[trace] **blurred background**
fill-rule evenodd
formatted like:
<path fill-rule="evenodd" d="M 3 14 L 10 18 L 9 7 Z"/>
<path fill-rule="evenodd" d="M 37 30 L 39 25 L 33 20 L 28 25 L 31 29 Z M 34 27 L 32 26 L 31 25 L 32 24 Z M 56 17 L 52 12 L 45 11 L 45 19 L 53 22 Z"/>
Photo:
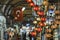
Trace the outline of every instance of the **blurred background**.
<path fill-rule="evenodd" d="M 60 38 L 60 0 L 0 0 L 0 40 L 59 40 Z"/>

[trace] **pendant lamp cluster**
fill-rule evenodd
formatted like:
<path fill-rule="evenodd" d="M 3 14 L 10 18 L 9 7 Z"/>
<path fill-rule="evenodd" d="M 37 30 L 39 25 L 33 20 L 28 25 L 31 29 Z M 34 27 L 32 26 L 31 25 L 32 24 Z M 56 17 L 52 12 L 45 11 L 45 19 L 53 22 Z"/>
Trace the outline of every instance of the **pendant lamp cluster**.
<path fill-rule="evenodd" d="M 40 10 L 41 7 L 35 4 L 34 3 L 32 0 L 26 0 L 33 9 L 37 14 L 38 16 L 39 14 L 40 20 L 37 25 L 40 27 L 35 27 L 35 32 L 34 30 L 35 33 L 35 37 L 37 32 L 39 33 L 42 31 L 42 27 L 46 26 L 45 22 L 46 20 L 46 19 L 44 11 Z M 33 31 L 32 33 L 31 31 L 31 35 L 34 35 Z"/>
<path fill-rule="evenodd" d="M 57 28 L 57 25 L 54 22 L 50 24 L 50 21 L 46 22 L 49 17 L 49 21 L 51 18 L 56 17 L 54 16 L 54 12 L 57 14 L 57 13 L 59 13 L 59 11 L 58 12 L 56 11 L 56 12 L 54 11 L 55 10 L 55 6 L 53 5 L 50 6 L 48 5 L 49 4 L 47 0 L 44 0 L 43 3 L 41 5 L 43 5 L 44 8 L 43 10 L 41 10 L 42 8 L 42 7 L 36 4 L 34 4 L 34 2 L 32 0 L 26 0 L 33 9 L 37 14 L 40 17 L 36 19 L 40 22 L 37 22 L 37 21 L 33 22 L 39 26 L 34 28 L 34 30 L 31 33 L 32 36 L 36 36 L 38 33 L 42 33 L 43 34 L 42 32 L 43 32 L 43 30 L 46 31 L 45 35 L 47 38 L 51 38 L 53 35 L 51 34 L 53 30 L 52 29 L 56 29 Z M 45 30 L 43 28 L 47 28 Z M 47 12 L 49 12 L 47 13 Z M 53 25 L 53 24 L 55 24 Z M 40 20 L 40 21 L 39 20 Z"/>
<path fill-rule="evenodd" d="M 38 5 L 34 4 L 35 3 L 31 0 L 26 0 L 29 4 L 31 7 L 34 7 L 32 8 L 36 11 L 40 10 L 39 9 Z"/>

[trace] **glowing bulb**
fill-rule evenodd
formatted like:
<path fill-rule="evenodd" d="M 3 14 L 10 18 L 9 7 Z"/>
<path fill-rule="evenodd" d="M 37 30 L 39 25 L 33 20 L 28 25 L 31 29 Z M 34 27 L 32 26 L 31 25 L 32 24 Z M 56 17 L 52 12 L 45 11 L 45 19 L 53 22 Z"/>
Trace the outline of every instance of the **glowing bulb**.
<path fill-rule="evenodd" d="M 25 9 L 25 7 L 23 7 L 22 10 L 23 12 Z"/>

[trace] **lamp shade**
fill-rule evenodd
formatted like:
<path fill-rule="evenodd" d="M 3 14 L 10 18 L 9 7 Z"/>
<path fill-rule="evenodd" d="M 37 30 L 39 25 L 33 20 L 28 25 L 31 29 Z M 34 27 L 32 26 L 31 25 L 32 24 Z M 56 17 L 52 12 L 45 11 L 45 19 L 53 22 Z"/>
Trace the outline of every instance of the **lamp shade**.
<path fill-rule="evenodd" d="M 43 4 L 43 5 L 48 6 L 49 2 L 48 4 L 48 1 L 44 1 Z"/>
<path fill-rule="evenodd" d="M 39 26 L 42 26 L 40 27 L 45 26 L 45 23 L 41 22 L 39 22 Z"/>
<path fill-rule="evenodd" d="M 51 26 L 52 29 L 56 29 L 58 27 L 56 24 L 54 25 Z"/>
<path fill-rule="evenodd" d="M 36 11 L 40 10 L 39 9 L 38 5 L 37 7 L 36 5 L 33 9 Z"/>
<path fill-rule="evenodd" d="M 37 21 L 40 21 L 40 18 L 36 18 Z"/>
<path fill-rule="evenodd" d="M 46 29 L 47 34 L 48 32 L 51 33 L 53 31 L 50 29 Z"/>
<path fill-rule="evenodd" d="M 41 21 L 44 21 L 42 22 L 46 21 L 46 19 L 44 16 L 42 19 L 41 17 Z"/>
<path fill-rule="evenodd" d="M 37 28 L 37 32 L 41 32 L 42 30 L 42 28 Z"/>
<path fill-rule="evenodd" d="M 32 0 L 25 0 L 28 2 L 32 2 Z"/>
<path fill-rule="evenodd" d="M 45 36 L 48 38 L 52 37 L 52 35 L 51 34 L 47 34 L 46 32 Z"/>
<path fill-rule="evenodd" d="M 35 36 L 34 37 L 36 36 L 36 32 L 31 32 L 31 36 Z"/>
<path fill-rule="evenodd" d="M 34 5 L 35 7 L 35 5 L 32 1 L 29 5 L 33 7 Z"/>
<path fill-rule="evenodd" d="M 33 21 L 34 24 L 37 24 L 37 21 Z"/>
<path fill-rule="evenodd" d="M 36 13 L 40 16 L 44 16 L 44 12 L 43 11 L 39 11 Z"/>
<path fill-rule="evenodd" d="M 36 31 L 39 29 L 35 28 L 35 32 Z"/>

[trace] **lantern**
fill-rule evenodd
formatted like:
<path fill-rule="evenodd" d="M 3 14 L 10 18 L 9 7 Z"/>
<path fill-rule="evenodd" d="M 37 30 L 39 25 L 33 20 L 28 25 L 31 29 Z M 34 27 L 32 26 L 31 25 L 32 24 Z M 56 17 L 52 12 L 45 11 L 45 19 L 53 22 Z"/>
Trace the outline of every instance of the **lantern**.
<path fill-rule="evenodd" d="M 60 24 L 60 21 L 56 20 L 55 21 L 56 24 Z"/>
<path fill-rule="evenodd" d="M 54 9 L 56 7 L 52 5 L 48 7 L 50 8 L 48 9 Z"/>
<path fill-rule="evenodd" d="M 60 11 L 58 9 L 57 11 L 56 9 L 55 14 L 60 14 Z"/>
<path fill-rule="evenodd" d="M 46 21 L 46 18 L 42 17 L 44 18 L 41 18 L 41 22 L 42 20 L 43 22 Z"/>
<path fill-rule="evenodd" d="M 47 34 L 48 32 L 51 33 L 53 31 L 50 29 L 46 29 Z"/>
<path fill-rule="evenodd" d="M 52 34 L 47 34 L 46 32 L 45 36 L 48 38 L 52 37 Z"/>
<path fill-rule="evenodd" d="M 37 32 L 41 32 L 42 30 L 42 28 L 37 28 Z"/>
<path fill-rule="evenodd" d="M 37 21 L 33 21 L 34 24 L 37 24 Z"/>
<path fill-rule="evenodd" d="M 43 11 L 39 11 L 36 13 L 40 16 L 44 16 L 44 12 Z"/>
<path fill-rule="evenodd" d="M 44 1 L 43 4 L 43 5 L 48 6 L 48 1 Z"/>
<path fill-rule="evenodd" d="M 36 5 L 32 2 L 31 1 L 30 6 L 34 6 Z"/>
<path fill-rule="evenodd" d="M 36 31 L 39 29 L 35 28 L 35 32 Z"/>
<path fill-rule="evenodd" d="M 40 21 L 40 18 L 36 18 L 37 21 Z"/>
<path fill-rule="evenodd" d="M 39 26 L 45 26 L 45 23 L 41 22 L 39 22 Z"/>
<path fill-rule="evenodd" d="M 54 25 L 51 26 L 52 29 L 56 29 L 58 27 L 56 24 Z"/>
<path fill-rule="evenodd" d="M 25 0 L 28 2 L 32 2 L 32 0 Z"/>
<path fill-rule="evenodd" d="M 35 36 L 34 37 L 36 36 L 36 32 L 34 31 L 35 32 L 31 32 L 31 36 Z"/>
<path fill-rule="evenodd" d="M 33 9 L 36 11 L 40 10 L 39 9 L 38 5 L 37 7 L 36 5 Z"/>

